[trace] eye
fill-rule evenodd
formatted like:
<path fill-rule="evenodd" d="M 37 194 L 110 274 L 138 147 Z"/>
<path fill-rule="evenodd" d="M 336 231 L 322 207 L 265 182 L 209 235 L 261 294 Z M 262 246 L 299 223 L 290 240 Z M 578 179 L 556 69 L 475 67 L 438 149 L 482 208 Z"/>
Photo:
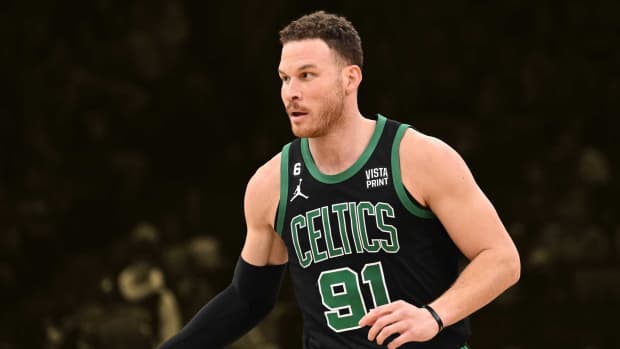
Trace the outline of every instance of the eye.
<path fill-rule="evenodd" d="M 314 74 L 309 72 L 305 72 L 301 74 L 302 79 L 307 80 L 311 78 L 312 77 L 314 77 Z"/>
<path fill-rule="evenodd" d="M 281 81 L 284 82 L 288 82 L 290 79 L 290 77 L 286 76 L 280 76 Z"/>

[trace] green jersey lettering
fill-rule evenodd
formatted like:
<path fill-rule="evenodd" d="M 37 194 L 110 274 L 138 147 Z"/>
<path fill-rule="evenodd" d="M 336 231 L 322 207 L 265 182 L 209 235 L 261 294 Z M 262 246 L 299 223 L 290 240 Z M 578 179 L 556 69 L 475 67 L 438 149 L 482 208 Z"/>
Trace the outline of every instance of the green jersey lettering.
<path fill-rule="evenodd" d="M 364 251 L 362 245 L 361 241 L 359 225 L 358 224 L 359 218 L 355 202 L 348 202 L 349 207 L 350 225 L 352 229 L 352 234 L 354 241 L 355 248 L 357 253 L 361 253 Z"/>
<path fill-rule="evenodd" d="M 376 206 L 376 214 L 375 216 L 378 229 L 389 234 L 389 242 L 386 240 L 381 240 L 380 244 L 383 250 L 389 253 L 395 253 L 399 251 L 398 233 L 396 228 L 392 225 L 386 224 L 384 216 L 394 219 L 395 217 L 394 210 L 392 206 L 386 203 L 380 202 Z"/>
<path fill-rule="evenodd" d="M 398 240 L 398 232 L 396 227 L 388 222 L 395 220 L 395 210 L 390 204 L 382 202 L 374 204 L 368 201 L 357 202 L 339 203 L 310 210 L 303 215 L 297 215 L 291 220 L 290 225 L 292 243 L 300 265 L 305 269 L 313 263 L 318 263 L 331 258 L 336 258 L 353 253 L 376 253 L 383 250 L 388 253 L 397 253 L 400 248 Z M 335 212 L 337 224 L 329 217 Z M 301 239 L 305 239 L 303 246 L 310 246 L 303 252 Z M 350 241 L 351 237 L 355 248 L 353 251 Z M 376 233 L 384 233 L 386 236 L 381 236 Z M 373 232 L 373 239 L 368 232 Z"/>
<path fill-rule="evenodd" d="M 344 213 L 347 209 L 347 203 L 340 203 L 332 205 L 332 211 L 337 214 L 338 225 L 343 248 L 345 254 L 350 254 L 351 252 L 350 242 L 349 241 L 347 228 L 345 220 L 345 213 Z"/>
<path fill-rule="evenodd" d="M 375 238 L 371 242 L 368 236 L 366 225 L 366 221 L 364 213 L 365 211 L 370 216 L 375 214 L 375 208 L 371 203 L 367 201 L 363 201 L 358 204 L 357 209 L 358 218 L 359 220 L 360 234 L 362 238 L 362 241 L 364 248 L 367 252 L 374 253 L 378 252 L 380 249 L 379 243 L 378 245 Z"/>
<path fill-rule="evenodd" d="M 306 222 L 305 217 L 301 215 L 296 215 L 291 221 L 291 228 L 292 240 L 298 259 L 299 263 L 303 268 L 307 268 L 312 262 L 312 257 L 309 251 L 302 253 L 299 241 L 299 233 L 298 229 L 306 227 Z"/>
<path fill-rule="evenodd" d="M 308 230 L 308 236 L 310 240 L 310 244 L 315 264 L 325 260 L 328 258 L 326 251 L 320 251 L 317 242 L 322 236 L 322 231 L 315 228 L 314 220 L 321 216 L 321 209 L 317 208 L 306 213 L 307 226 Z"/>
<path fill-rule="evenodd" d="M 332 236 L 329 215 L 329 207 L 325 206 L 321 208 L 322 219 L 327 249 L 330 258 L 342 256 L 343 254 L 343 248 L 339 247 L 335 248 Z"/>

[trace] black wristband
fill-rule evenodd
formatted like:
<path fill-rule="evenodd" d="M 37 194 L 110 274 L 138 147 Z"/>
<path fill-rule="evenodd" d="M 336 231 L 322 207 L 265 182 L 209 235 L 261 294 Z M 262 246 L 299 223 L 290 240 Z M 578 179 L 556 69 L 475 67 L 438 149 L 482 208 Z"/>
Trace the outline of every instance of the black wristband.
<path fill-rule="evenodd" d="M 436 321 L 438 325 L 439 330 L 437 331 L 440 332 L 444 327 L 443 322 L 439 315 L 437 313 L 432 307 L 428 305 L 424 305 L 423 308 L 430 312 L 430 313 Z"/>

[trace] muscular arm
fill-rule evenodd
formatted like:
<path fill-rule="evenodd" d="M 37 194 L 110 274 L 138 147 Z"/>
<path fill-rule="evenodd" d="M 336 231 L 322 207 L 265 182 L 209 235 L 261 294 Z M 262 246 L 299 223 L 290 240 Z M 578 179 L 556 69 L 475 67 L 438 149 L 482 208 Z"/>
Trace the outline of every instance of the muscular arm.
<path fill-rule="evenodd" d="M 179 333 L 162 345 L 159 349 L 179 349 L 220 348 L 234 341 L 252 328 L 269 313 L 275 304 L 287 258 L 286 249 L 282 241 L 275 232 L 273 226 L 279 193 L 279 156 L 276 156 L 257 171 L 248 184 L 244 204 L 247 226 L 246 240 L 231 283 L 228 287 L 207 303 Z"/>
<path fill-rule="evenodd" d="M 286 247 L 283 241 L 274 230 L 274 222 L 279 200 L 280 187 L 280 155 L 272 159 L 257 171 L 248 184 L 244 202 L 244 206 L 247 228 L 247 234 L 245 243 L 240 256 L 249 263 L 257 266 L 272 265 L 280 265 L 286 263 L 288 259 Z"/>
<path fill-rule="evenodd" d="M 403 183 L 409 192 L 421 203 L 431 209 L 444 226 L 454 243 L 470 261 L 453 285 L 442 295 L 429 305 L 438 313 L 445 327 L 454 324 L 487 304 L 516 282 L 520 275 L 520 264 L 518 252 L 491 203 L 478 186 L 462 158 L 445 143 L 408 129 L 400 145 L 400 157 Z M 401 300 L 374 309 L 361 319 L 360 326 L 371 325 L 367 338 L 381 344 L 392 334 L 399 333 L 397 337 L 387 345 L 389 349 L 394 349 L 405 343 L 431 340 L 438 332 L 438 324 L 427 309 L 419 308 Z"/>
<path fill-rule="evenodd" d="M 520 264 L 518 252 L 492 204 L 478 186 L 462 158 L 449 146 L 437 139 L 409 130 L 401 143 L 401 153 L 404 183 L 408 190 L 431 209 L 442 223 L 455 244 L 470 261 L 456 281 L 444 294 L 430 304 L 440 316 L 446 326 L 459 321 L 489 303 L 519 279 L 520 273 Z"/>

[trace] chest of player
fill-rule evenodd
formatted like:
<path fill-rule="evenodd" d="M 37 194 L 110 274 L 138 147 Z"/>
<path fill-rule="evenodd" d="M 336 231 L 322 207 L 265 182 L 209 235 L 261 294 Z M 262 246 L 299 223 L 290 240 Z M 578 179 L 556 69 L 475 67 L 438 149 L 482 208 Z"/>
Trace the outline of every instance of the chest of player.
<path fill-rule="evenodd" d="M 398 125 L 379 115 L 374 132 L 366 148 L 356 161 L 348 168 L 340 173 L 333 175 L 324 174 L 318 168 L 311 154 L 308 139 L 297 139 L 283 150 L 281 181 L 280 213 L 278 225 L 282 236 L 289 250 L 289 256 L 303 268 L 307 268 L 311 265 L 337 259 L 348 259 L 347 256 L 383 253 L 396 254 L 400 248 L 398 230 L 406 215 L 394 188 L 393 161 L 393 141 Z"/>
<path fill-rule="evenodd" d="M 390 174 L 387 167 L 373 167 L 364 170 L 341 183 L 335 184 L 322 183 L 307 175 L 292 176 L 292 182 L 289 186 L 289 200 L 283 230 L 283 237 L 289 249 L 303 269 L 313 264 L 356 254 L 397 253 L 400 248 L 398 232 L 400 210 L 396 206 L 397 198 L 390 185 Z"/>

